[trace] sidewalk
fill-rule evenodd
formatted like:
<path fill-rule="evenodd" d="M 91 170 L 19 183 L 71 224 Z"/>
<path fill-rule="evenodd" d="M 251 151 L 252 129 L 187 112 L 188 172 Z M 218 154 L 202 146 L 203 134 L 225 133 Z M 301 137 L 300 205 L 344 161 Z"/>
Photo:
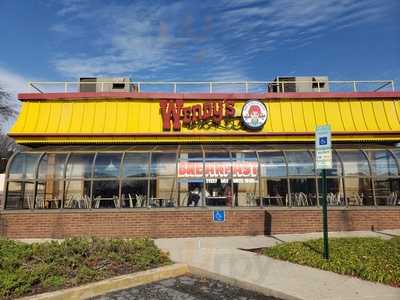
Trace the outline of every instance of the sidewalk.
<path fill-rule="evenodd" d="M 186 263 L 193 269 L 203 274 L 217 278 L 223 278 L 228 281 L 241 283 L 242 287 L 246 285 L 266 294 L 286 299 L 316 299 L 320 300 L 329 299 L 369 299 L 396 300 L 400 299 L 400 289 L 395 288 L 329 272 L 277 260 L 239 249 L 251 249 L 272 246 L 283 241 L 307 240 L 322 237 L 321 233 L 266 236 L 244 237 L 224 237 L 159 239 L 155 241 L 159 247 L 170 252 L 171 259 L 178 262 Z M 330 237 L 371 236 L 378 236 L 389 239 L 391 234 L 400 235 L 400 230 L 387 230 L 379 233 L 373 232 L 346 232 L 330 233 Z"/>

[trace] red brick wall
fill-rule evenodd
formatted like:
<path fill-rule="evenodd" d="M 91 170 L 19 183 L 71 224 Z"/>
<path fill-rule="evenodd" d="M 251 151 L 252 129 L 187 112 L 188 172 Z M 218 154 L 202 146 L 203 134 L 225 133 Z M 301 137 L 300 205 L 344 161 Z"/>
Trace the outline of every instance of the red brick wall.
<path fill-rule="evenodd" d="M 329 231 L 346 231 L 369 230 L 398 229 L 400 228 L 400 209 L 396 208 L 362 208 L 340 209 L 335 209 L 328 210 L 328 227 Z M 293 233 L 315 232 L 322 231 L 322 214 L 321 209 L 292 209 L 281 210 L 266 210 L 266 234 Z"/>
<path fill-rule="evenodd" d="M 159 210 L 93 211 L 88 212 L 78 211 L 10 212 L 0 212 L 0 234 L 13 238 L 58 238 L 74 236 L 129 237 L 137 236 L 166 237 L 224 236 L 235 235 L 254 235 L 288 233 L 300 233 L 322 231 L 321 209 L 291 209 L 240 209 L 226 210 L 226 223 L 216 223 L 212 221 L 212 210 L 206 209 L 190 210 L 186 209 L 176 210 Z M 353 208 L 355 209 L 329 209 L 329 231 L 371 230 L 372 226 L 376 230 L 400 228 L 400 209 L 393 208 L 385 209 Z"/>
<path fill-rule="evenodd" d="M 74 212 L 28 212 L 24 213 L 18 212 L 13 213 L 7 212 L 0 215 L 4 225 L 3 234 L 11 238 L 59 238 L 73 236 L 129 237 L 136 236 L 167 237 L 217 236 L 240 235 L 263 235 L 264 231 L 265 212 L 261 209 L 251 210 L 226 210 L 226 221 L 222 223 L 213 222 L 211 210 L 206 209 L 197 211 L 189 210 L 143 210 L 120 212 L 115 211 L 89 212 L 78 211 Z"/>

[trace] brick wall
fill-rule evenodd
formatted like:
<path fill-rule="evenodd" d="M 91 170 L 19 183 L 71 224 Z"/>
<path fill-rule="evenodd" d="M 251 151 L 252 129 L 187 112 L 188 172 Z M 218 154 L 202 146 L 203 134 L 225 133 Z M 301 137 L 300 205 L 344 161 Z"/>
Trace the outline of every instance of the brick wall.
<path fill-rule="evenodd" d="M 0 215 L 5 224 L 3 231 L 5 235 L 11 238 L 59 238 L 73 236 L 129 237 L 136 236 L 167 237 L 217 236 L 240 235 L 264 235 L 265 213 L 262 209 L 250 210 L 227 210 L 225 223 L 217 223 L 212 221 L 212 210 L 205 209 L 196 211 L 190 210 L 143 210 L 120 212 L 113 211 L 91 212 L 32 212 L 6 212 Z"/>
<path fill-rule="evenodd" d="M 397 229 L 400 228 L 400 208 L 361 208 L 339 209 L 334 208 L 328 210 L 328 227 L 329 231 L 346 231 L 369 230 Z M 321 209 L 292 209 L 281 210 L 266 210 L 266 234 L 293 233 L 315 232 L 322 231 L 322 214 Z"/>
<path fill-rule="evenodd" d="M 191 210 L 187 209 L 144 210 L 108 211 L 72 211 L 14 212 L 8 211 L 0 213 L 0 234 L 13 238 L 58 238 L 76 236 L 125 237 L 141 236 L 162 237 L 228 236 L 233 235 L 259 235 L 266 234 L 314 232 L 322 230 L 322 218 L 320 209 L 295 209 L 238 209 L 226 210 L 226 223 L 216 223 L 212 221 L 212 210 L 206 209 Z M 376 230 L 400 228 L 400 209 L 394 208 L 383 209 L 356 208 L 352 209 L 329 209 L 329 231 L 371 230 L 372 226 Z"/>

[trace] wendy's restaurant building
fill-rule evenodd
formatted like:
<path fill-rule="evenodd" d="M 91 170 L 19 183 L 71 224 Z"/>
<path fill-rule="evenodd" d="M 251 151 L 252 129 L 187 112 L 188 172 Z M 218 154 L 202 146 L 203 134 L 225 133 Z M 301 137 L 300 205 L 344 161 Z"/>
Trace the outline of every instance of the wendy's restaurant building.
<path fill-rule="evenodd" d="M 56 83 L 31 83 L 36 92 L 19 94 L 22 107 L 19 116 L 9 134 L 17 143 L 28 146 L 29 150 L 17 153 L 9 160 L 5 175 L 4 196 L 0 213 L 0 234 L 13 238 L 59 238 L 82 235 L 110 237 L 150 236 L 155 237 L 179 237 L 321 232 L 321 176 L 315 165 L 315 127 L 327 123 L 332 127 L 333 165 L 327 172 L 329 231 L 400 229 L 400 150 L 397 146 L 400 136 L 400 92 L 395 91 L 393 81 L 345 82 L 328 81 L 326 77 L 310 77 L 296 78 L 280 77 L 271 82 L 246 82 L 226 83 L 206 82 L 157 83 L 132 82 L 127 79 L 82 78 L 73 92 L 74 83 L 62 83 L 63 92 L 47 91 L 43 89 Z M 202 84 L 209 90 L 201 91 Z"/>

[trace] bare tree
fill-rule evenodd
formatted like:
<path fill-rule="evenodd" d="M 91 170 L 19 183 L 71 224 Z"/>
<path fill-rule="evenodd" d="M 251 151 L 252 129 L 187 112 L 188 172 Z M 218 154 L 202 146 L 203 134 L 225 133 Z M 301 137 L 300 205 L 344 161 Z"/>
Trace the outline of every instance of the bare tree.
<path fill-rule="evenodd" d="M 10 104 L 11 94 L 6 91 L 1 85 L 0 88 L 0 173 L 4 171 L 5 166 L 8 159 L 12 154 L 14 152 L 18 150 L 21 147 L 15 143 L 14 139 L 8 137 L 4 131 L 5 129 L 5 124 L 16 115 L 17 111 Z"/>
<path fill-rule="evenodd" d="M 0 87 L 0 132 L 2 133 L 5 128 L 4 129 L 4 124 L 16 115 L 16 110 L 10 104 L 11 94 L 6 91 L 1 85 Z"/>

